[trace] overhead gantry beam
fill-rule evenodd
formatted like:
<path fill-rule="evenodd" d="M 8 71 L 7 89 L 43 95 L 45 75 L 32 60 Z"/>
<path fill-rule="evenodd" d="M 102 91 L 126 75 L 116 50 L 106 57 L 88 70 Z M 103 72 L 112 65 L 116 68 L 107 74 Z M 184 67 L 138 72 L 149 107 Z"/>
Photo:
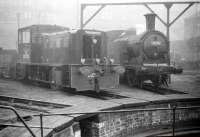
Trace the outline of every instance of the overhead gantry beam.
<path fill-rule="evenodd" d="M 137 5 L 152 4 L 165 4 L 169 3 L 176 4 L 185 4 L 196 3 L 200 3 L 200 1 L 168 1 L 164 2 L 166 1 L 160 2 L 138 2 L 140 1 L 136 2 L 124 3 L 84 3 L 81 5 L 90 6 L 95 6 L 104 5 L 109 6 L 109 5 L 113 6 L 118 5 Z"/>
<path fill-rule="evenodd" d="M 194 6 L 194 3 L 190 3 L 177 17 L 168 25 L 170 26 L 175 23 L 175 21 L 183 15 L 193 4 Z"/>
<path fill-rule="evenodd" d="M 163 22 L 161 23 L 166 26 L 170 26 L 174 24 L 176 20 L 177 21 L 192 5 L 194 5 L 194 3 L 190 3 L 182 12 L 181 10 L 181 13 L 174 18 L 174 20 L 170 22 L 169 19 L 167 19 L 167 23 L 158 15 L 146 4 L 143 5 L 152 13 L 156 14 L 156 17 L 161 21 L 159 22 Z M 170 8 L 174 5 L 171 3 L 167 3 L 169 4 L 165 4 L 165 7 L 169 10 L 166 12 L 169 12 Z M 169 13 L 167 13 L 167 16 L 170 16 L 169 15 Z M 166 17 L 168 18 L 169 18 L 169 17 Z"/>
<path fill-rule="evenodd" d="M 200 1 L 174 1 L 176 2 L 172 1 L 169 1 L 165 2 L 140 2 L 124 3 L 87 3 L 81 4 L 81 17 L 80 28 L 83 29 L 97 14 L 106 6 L 110 6 L 108 5 L 112 6 L 127 5 L 143 5 L 152 13 L 156 14 L 156 16 L 161 23 L 167 27 L 168 26 L 170 26 L 175 23 L 175 21 L 181 17 L 190 7 L 196 3 L 200 3 Z M 166 23 L 158 14 L 157 15 L 155 11 L 149 7 L 150 3 L 151 5 L 154 4 L 152 5 L 164 4 L 166 8 L 168 8 L 167 5 L 171 5 L 172 6 L 174 4 L 190 4 L 175 18 L 172 22 Z M 84 22 L 84 9 L 88 6 L 100 6 L 91 17 L 90 16 L 88 20 Z M 166 11 L 169 12 L 169 11 L 171 7 L 169 7 L 169 10 Z"/>
<path fill-rule="evenodd" d="M 80 24 L 80 28 L 83 29 L 97 14 L 106 6 L 112 6 L 129 5 L 143 5 L 152 13 L 156 14 L 156 16 L 161 22 L 163 24 L 167 27 L 171 26 L 171 25 L 176 22 L 175 21 L 183 15 L 192 5 L 196 3 L 200 3 L 200 1 L 169 1 L 165 2 L 140 2 L 124 3 L 87 3 L 81 4 L 81 11 Z M 166 8 L 168 8 L 167 5 L 171 5 L 172 6 L 174 4 L 189 4 L 174 20 L 170 23 L 168 19 L 169 19 L 167 16 L 167 22 L 166 22 L 149 7 L 149 5 L 157 5 L 159 4 L 164 4 Z M 98 8 L 88 20 L 84 22 L 84 9 L 88 6 L 100 6 L 100 8 Z M 169 7 L 169 9 L 167 11 L 167 15 L 168 15 L 171 13 L 169 12 L 171 7 Z"/>
<path fill-rule="evenodd" d="M 84 5 L 82 9 L 81 7 L 82 11 L 81 14 L 82 18 L 81 16 L 82 19 L 81 24 L 81 28 L 83 28 L 96 16 L 105 6 L 106 5 L 101 5 L 95 12 L 87 21 L 83 22 L 83 18 L 84 14 L 83 15 L 85 7 Z"/>

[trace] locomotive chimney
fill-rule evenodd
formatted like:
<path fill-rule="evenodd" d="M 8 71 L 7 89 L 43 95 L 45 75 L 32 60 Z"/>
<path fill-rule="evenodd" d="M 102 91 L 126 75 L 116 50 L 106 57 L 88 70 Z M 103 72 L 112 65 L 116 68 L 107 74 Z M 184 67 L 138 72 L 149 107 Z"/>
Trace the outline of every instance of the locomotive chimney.
<path fill-rule="evenodd" d="M 146 17 L 146 31 L 156 30 L 155 29 L 155 20 L 156 14 L 155 14 L 149 13 L 151 14 L 147 14 L 143 15 Z"/>

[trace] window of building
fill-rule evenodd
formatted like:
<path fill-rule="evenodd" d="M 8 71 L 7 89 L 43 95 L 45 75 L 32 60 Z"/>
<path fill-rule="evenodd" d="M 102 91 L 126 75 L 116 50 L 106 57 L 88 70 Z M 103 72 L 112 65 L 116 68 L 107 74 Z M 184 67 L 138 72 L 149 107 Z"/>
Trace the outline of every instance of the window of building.
<path fill-rule="evenodd" d="M 31 12 L 26 12 L 24 13 L 24 17 L 26 20 L 30 20 L 32 17 L 32 16 Z"/>

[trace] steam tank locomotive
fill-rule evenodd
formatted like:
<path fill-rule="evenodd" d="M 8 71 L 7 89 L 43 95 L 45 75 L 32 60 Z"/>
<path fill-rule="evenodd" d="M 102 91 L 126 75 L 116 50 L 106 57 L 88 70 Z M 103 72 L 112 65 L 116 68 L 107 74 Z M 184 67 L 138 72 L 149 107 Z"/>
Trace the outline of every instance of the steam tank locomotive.
<path fill-rule="evenodd" d="M 73 88 L 77 91 L 94 90 L 98 93 L 102 89 L 112 88 L 116 87 L 119 83 L 119 74 L 124 72 L 124 68 L 118 65 L 114 64 L 113 60 L 107 57 L 107 48 L 105 32 L 94 30 L 70 30 L 66 28 L 58 26 L 44 25 L 34 25 L 28 27 L 22 28 L 18 30 L 19 36 L 19 43 L 18 47 L 19 53 L 19 60 L 20 60 L 17 64 L 17 78 L 25 80 L 33 81 L 37 83 L 43 83 L 48 84 L 51 88 L 56 89 L 62 87 Z"/>
<path fill-rule="evenodd" d="M 147 81 L 157 87 L 163 85 L 168 85 L 168 82 L 169 74 L 176 73 L 176 68 L 173 67 L 169 65 L 169 52 L 168 41 L 165 35 L 159 31 L 155 31 L 155 14 L 147 14 L 145 15 L 146 19 L 146 30 L 143 34 L 137 35 L 136 36 L 136 31 L 130 31 L 122 33 L 119 37 L 112 41 L 109 45 L 109 55 L 113 57 L 117 63 L 119 63 L 124 65 L 126 70 L 122 78 L 122 80 L 132 86 L 137 86 L 142 87 L 145 81 L 146 82 Z"/>

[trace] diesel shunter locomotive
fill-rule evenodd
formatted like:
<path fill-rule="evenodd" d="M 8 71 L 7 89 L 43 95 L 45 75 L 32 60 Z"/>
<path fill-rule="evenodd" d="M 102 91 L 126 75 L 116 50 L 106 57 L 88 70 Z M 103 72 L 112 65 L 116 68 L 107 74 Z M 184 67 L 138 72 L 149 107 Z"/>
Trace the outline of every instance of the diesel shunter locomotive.
<path fill-rule="evenodd" d="M 169 56 L 169 50 L 168 41 L 166 37 L 162 32 L 155 30 L 155 14 L 146 14 L 146 31 L 140 35 L 136 35 L 136 31 L 125 32 L 120 35 L 115 39 L 109 42 L 109 46 L 110 50 L 109 55 L 114 58 L 116 62 L 124 65 L 126 70 L 122 78 L 122 80 L 128 83 L 129 85 L 142 87 L 145 82 L 150 81 L 147 83 L 151 83 L 157 87 L 163 85 L 168 85 L 168 79 L 170 74 L 176 73 L 176 67 L 170 66 L 169 61 L 170 57 Z"/>
<path fill-rule="evenodd" d="M 119 65 L 114 64 L 113 59 L 107 57 L 107 48 L 106 37 L 105 32 L 94 30 L 70 30 L 66 28 L 60 26 L 48 25 L 33 25 L 28 27 L 22 28 L 18 30 L 19 36 L 19 43 L 18 47 L 19 53 L 19 61 L 17 64 L 17 78 L 25 80 L 48 84 L 51 88 L 55 88 L 66 87 L 76 89 L 76 91 L 93 90 L 98 92 L 102 89 L 112 88 L 116 87 L 119 83 L 119 74 L 124 72 L 124 68 Z"/>

